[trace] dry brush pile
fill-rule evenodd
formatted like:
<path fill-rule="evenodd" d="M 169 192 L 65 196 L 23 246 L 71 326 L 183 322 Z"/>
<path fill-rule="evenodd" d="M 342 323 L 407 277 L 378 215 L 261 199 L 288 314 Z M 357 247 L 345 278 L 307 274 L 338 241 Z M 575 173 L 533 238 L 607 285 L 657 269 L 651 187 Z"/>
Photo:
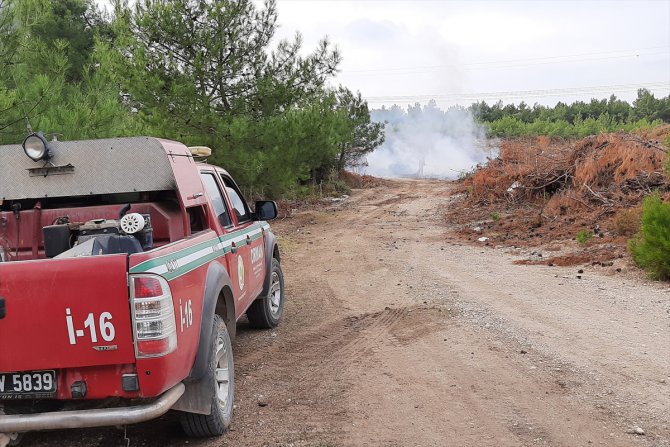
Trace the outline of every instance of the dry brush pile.
<path fill-rule="evenodd" d="M 507 245 L 535 245 L 575 238 L 580 233 L 590 242 L 592 255 L 599 245 L 601 252 L 595 258 L 621 257 L 625 250 L 626 239 L 639 230 L 640 205 L 644 197 L 657 190 L 667 198 L 670 187 L 665 169 L 667 149 L 664 143 L 670 134 L 670 126 L 665 125 L 643 134 L 614 133 L 597 135 L 574 141 L 543 137 L 502 141 L 499 156 L 464 179 L 463 184 L 466 197 L 449 218 L 463 224 L 462 234 L 474 240 L 473 223 L 487 231 L 491 243 Z"/>

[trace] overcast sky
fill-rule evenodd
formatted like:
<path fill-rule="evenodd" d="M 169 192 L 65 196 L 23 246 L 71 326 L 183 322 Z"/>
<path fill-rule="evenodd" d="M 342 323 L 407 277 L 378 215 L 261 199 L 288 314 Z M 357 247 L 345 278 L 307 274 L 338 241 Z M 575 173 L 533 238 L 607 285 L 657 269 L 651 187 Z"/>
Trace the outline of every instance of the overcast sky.
<path fill-rule="evenodd" d="M 496 101 L 553 104 L 559 101 L 608 97 L 612 93 L 625 100 L 634 100 L 638 86 L 647 87 L 659 97 L 670 94 L 670 0 L 645 1 L 364 1 L 278 0 L 280 37 L 290 37 L 298 30 L 304 36 L 305 50 L 312 50 L 325 35 L 341 50 L 343 58 L 340 72 L 334 82 L 360 91 L 372 106 L 425 102 L 434 97 L 442 107 L 456 103 L 467 105 L 480 98 L 492 103 Z"/>

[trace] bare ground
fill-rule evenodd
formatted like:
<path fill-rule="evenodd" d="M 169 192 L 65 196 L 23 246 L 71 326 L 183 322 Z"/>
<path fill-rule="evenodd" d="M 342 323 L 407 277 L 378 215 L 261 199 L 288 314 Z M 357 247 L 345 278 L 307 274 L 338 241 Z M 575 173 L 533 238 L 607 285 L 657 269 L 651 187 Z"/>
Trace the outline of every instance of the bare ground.
<path fill-rule="evenodd" d="M 518 255 L 500 250 L 467 246 L 450 237 L 443 217 L 449 208 L 453 185 L 447 182 L 407 180 L 359 191 L 332 210 L 302 212 L 273 226 L 281 238 L 288 299 L 283 323 L 275 331 L 253 331 L 240 322 L 236 344 L 236 408 L 232 431 L 219 440 L 191 441 L 182 435 L 172 414 L 150 423 L 127 428 L 130 446 L 448 446 L 604 445 L 609 446 L 670 446 L 670 294 L 667 285 L 650 283 L 627 275 L 607 276 L 594 267 L 577 276 L 576 268 L 515 265 Z M 94 446 L 127 445 L 123 429 L 107 429 L 31 434 L 25 439 L 27 446 L 66 445 Z M 630 434 L 638 426 L 646 435 Z"/>

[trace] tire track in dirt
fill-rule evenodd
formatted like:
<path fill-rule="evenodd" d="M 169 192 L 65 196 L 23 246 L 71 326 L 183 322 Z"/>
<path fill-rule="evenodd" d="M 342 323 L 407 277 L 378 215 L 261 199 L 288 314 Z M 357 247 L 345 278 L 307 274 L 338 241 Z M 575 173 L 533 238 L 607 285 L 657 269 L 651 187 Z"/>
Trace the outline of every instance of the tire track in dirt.
<path fill-rule="evenodd" d="M 408 313 L 408 308 L 397 308 L 374 313 L 347 316 L 341 320 L 329 323 L 305 334 L 285 347 L 289 354 L 295 356 L 295 361 L 303 365 L 310 365 L 304 373 L 300 374 L 297 378 L 301 383 L 308 383 L 315 380 L 322 380 L 321 374 L 330 370 L 339 365 L 345 365 L 355 362 L 359 362 L 382 343 L 392 341 L 393 337 L 391 331 Z M 324 353 L 329 354 L 324 359 Z"/>

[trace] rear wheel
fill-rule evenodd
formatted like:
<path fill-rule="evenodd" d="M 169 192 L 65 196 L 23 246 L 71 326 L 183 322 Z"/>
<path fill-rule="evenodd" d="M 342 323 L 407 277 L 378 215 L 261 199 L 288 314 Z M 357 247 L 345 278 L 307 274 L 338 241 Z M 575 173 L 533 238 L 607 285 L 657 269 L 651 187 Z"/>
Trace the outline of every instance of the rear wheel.
<path fill-rule="evenodd" d="M 215 315 L 214 319 L 212 343 L 212 352 L 208 374 L 203 380 L 208 381 L 211 385 L 213 393 L 210 415 L 190 413 L 182 413 L 181 418 L 181 423 L 186 435 L 193 437 L 212 437 L 222 435 L 230 426 L 232 418 L 234 393 L 234 367 L 232 351 L 232 344 L 225 324 L 219 315 Z"/>
<path fill-rule="evenodd" d="M 284 302 L 284 279 L 280 264 L 276 258 L 273 258 L 270 275 L 270 286 L 267 294 L 255 300 L 247 311 L 247 316 L 251 325 L 257 328 L 275 328 L 279 323 L 283 312 Z"/>

